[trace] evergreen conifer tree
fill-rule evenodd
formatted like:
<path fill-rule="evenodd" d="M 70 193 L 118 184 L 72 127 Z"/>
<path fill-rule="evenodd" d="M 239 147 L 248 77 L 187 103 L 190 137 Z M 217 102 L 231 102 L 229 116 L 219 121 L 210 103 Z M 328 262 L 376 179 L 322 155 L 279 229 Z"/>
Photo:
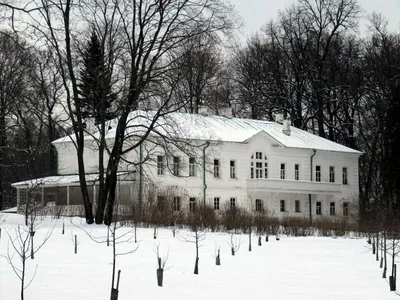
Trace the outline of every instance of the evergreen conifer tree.
<path fill-rule="evenodd" d="M 83 65 L 80 71 L 80 82 L 79 87 L 81 96 L 83 116 L 86 118 L 94 118 L 95 124 L 100 126 L 101 123 L 113 118 L 113 114 L 111 112 L 112 103 L 115 99 L 115 94 L 112 93 L 111 84 L 111 75 L 105 62 L 103 48 L 94 30 L 93 30 L 90 38 L 84 50 L 82 59 Z"/>

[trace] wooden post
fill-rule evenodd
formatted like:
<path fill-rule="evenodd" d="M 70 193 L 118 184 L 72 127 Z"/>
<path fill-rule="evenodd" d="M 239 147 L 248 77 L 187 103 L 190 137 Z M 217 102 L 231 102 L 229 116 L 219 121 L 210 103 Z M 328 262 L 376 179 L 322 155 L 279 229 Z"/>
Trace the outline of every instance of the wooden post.
<path fill-rule="evenodd" d="M 71 187 L 67 186 L 67 206 L 71 205 L 70 204 L 70 188 Z"/>
<path fill-rule="evenodd" d="M 65 232 L 65 224 L 63 223 L 62 232 L 63 236 Z"/>
<path fill-rule="evenodd" d="M 75 254 L 77 254 L 77 235 L 75 235 L 75 239 L 74 246 Z"/>
<path fill-rule="evenodd" d="M 218 249 L 218 253 L 216 257 L 216 265 L 218 265 L 218 267 L 221 263 L 220 262 L 220 249 Z"/>
<path fill-rule="evenodd" d="M 261 240 L 261 236 L 259 236 L 258 241 L 258 246 L 261 246 L 262 245 Z"/>

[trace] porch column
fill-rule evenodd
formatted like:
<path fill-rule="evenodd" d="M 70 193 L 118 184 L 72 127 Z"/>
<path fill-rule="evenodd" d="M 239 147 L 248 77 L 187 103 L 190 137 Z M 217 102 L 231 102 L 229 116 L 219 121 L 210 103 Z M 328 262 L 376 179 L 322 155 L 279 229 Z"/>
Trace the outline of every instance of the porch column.
<path fill-rule="evenodd" d="M 17 187 L 17 210 L 19 208 L 20 204 L 20 189 L 21 188 Z"/>
<path fill-rule="evenodd" d="M 67 186 L 67 206 L 71 205 L 70 204 L 70 193 L 69 186 Z"/>

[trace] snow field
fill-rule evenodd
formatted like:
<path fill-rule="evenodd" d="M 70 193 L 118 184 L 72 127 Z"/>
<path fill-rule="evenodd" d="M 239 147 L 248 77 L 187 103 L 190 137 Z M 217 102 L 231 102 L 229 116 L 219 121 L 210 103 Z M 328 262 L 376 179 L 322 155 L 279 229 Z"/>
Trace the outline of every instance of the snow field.
<path fill-rule="evenodd" d="M 252 242 L 252 251 L 248 252 L 248 235 L 240 235 L 242 246 L 235 256 L 230 256 L 230 234 L 208 232 L 200 250 L 199 275 L 193 275 L 195 256 L 195 244 L 183 241 L 191 236 L 191 232 L 187 230 L 178 230 L 175 239 L 170 229 L 159 229 L 157 239 L 153 239 L 153 228 L 138 228 L 138 243 L 134 244 L 134 239 L 116 245 L 117 253 L 128 252 L 138 247 L 135 253 L 117 257 L 117 270 L 121 269 L 121 279 L 119 287 L 119 300 L 138 299 L 154 300 L 159 299 L 184 299 L 199 300 L 220 298 L 233 300 L 257 298 L 266 299 L 398 299 L 397 295 L 389 290 L 387 281 L 381 278 L 381 270 L 364 239 L 311 237 L 290 237 L 282 236 L 280 242 L 271 237 L 267 243 L 264 235 L 261 247 L 257 245 L 257 236 L 253 235 Z M 46 218 L 38 223 L 38 228 L 35 235 L 35 245 L 39 244 L 53 228 L 52 234 L 47 242 L 36 254 L 34 260 L 27 259 L 27 282 L 36 273 L 31 284 L 25 291 L 25 299 L 51 300 L 56 299 L 109 299 L 111 286 L 112 248 L 92 240 L 87 233 L 104 241 L 107 232 L 105 225 L 87 225 L 80 219 L 65 218 L 65 234 L 61 235 L 63 219 Z M 24 222 L 23 216 L 7 214 L 0 215 L 0 225 L 2 232 L 0 243 L 0 300 L 19 299 L 20 289 L 20 281 L 3 256 L 14 253 L 7 234 L 14 236 L 16 227 Z M 155 252 L 158 244 L 161 258 L 168 254 L 163 287 L 158 287 L 156 277 L 157 261 Z M 134 228 L 124 227 L 117 230 L 117 236 L 129 237 Z M 215 266 L 215 256 L 216 248 L 221 248 L 221 266 Z M 78 237 L 78 253 L 74 254 L 73 237 L 76 233 Z M 18 268 L 21 264 L 16 255 L 12 259 Z"/>

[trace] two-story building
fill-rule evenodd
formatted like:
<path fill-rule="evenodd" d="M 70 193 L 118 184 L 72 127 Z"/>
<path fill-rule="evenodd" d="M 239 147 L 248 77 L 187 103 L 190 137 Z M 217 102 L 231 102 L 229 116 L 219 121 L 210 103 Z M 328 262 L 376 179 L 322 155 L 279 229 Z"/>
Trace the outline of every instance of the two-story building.
<path fill-rule="evenodd" d="M 159 118 L 155 121 L 155 111 L 138 111 L 131 112 L 125 149 L 131 145 L 153 124 L 151 132 L 145 142 L 124 155 L 124 159 L 120 164 L 120 180 L 117 193 L 118 197 L 128 203 L 140 197 L 146 202 L 146 195 L 137 195 L 146 190 L 142 185 L 152 184 L 152 193 L 162 200 L 167 189 L 176 189 L 176 198 L 175 209 L 189 209 L 206 202 L 219 211 L 226 208 L 239 206 L 256 211 L 266 209 L 277 217 L 294 216 L 318 218 L 322 216 L 347 216 L 352 203 L 358 203 L 359 184 L 358 159 L 362 153 L 291 126 L 289 121 L 280 119 L 275 122 L 227 117 L 180 113 L 171 113 Z M 52 142 L 58 152 L 58 172 L 56 176 L 35 179 L 12 184 L 17 190 L 18 206 L 24 205 L 28 190 L 35 190 L 37 196 L 43 203 L 69 207 L 68 211 L 72 213 L 82 205 L 82 197 L 80 191 L 75 147 L 71 135 Z M 96 202 L 98 163 L 97 131 L 93 130 L 86 138 L 84 155 L 90 196 Z M 106 142 L 111 146 L 116 126 L 116 120 L 109 121 Z"/>

